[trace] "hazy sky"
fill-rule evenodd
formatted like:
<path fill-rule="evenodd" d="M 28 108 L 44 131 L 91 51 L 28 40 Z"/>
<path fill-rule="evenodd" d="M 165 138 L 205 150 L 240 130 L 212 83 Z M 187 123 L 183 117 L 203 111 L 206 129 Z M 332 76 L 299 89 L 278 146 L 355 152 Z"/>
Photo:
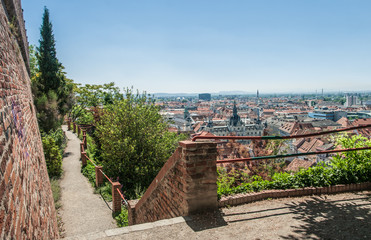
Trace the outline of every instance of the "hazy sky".
<path fill-rule="evenodd" d="M 100 84 L 114 81 L 120 88 L 129 86 L 152 93 L 163 92 L 211 92 L 240 90 L 255 93 L 257 88 L 261 93 L 274 92 L 312 92 L 316 90 L 333 91 L 371 90 L 371 1 L 345 0 L 207 0 L 22 0 L 29 44 L 38 44 L 39 34 L 44 5 L 49 8 L 55 36 L 58 57 L 65 67 L 69 77 L 80 83 Z"/>

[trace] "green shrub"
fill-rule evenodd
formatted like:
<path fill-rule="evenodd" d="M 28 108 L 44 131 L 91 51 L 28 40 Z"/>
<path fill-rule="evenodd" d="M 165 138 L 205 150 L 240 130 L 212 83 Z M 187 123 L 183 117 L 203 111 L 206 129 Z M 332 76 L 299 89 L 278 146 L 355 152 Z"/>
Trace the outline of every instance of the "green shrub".
<path fill-rule="evenodd" d="M 90 159 L 97 161 L 98 156 L 96 155 L 100 155 L 97 153 L 98 149 L 93 139 L 90 135 L 91 134 L 86 134 L 87 144 L 87 149 L 85 150 Z"/>
<path fill-rule="evenodd" d="M 118 227 L 121 227 L 128 226 L 128 210 L 126 208 L 122 208 L 121 213 L 119 214 L 115 217 L 117 224 Z"/>
<path fill-rule="evenodd" d="M 96 181 L 95 167 L 88 159 L 87 161 L 87 165 L 83 167 L 82 167 L 81 171 L 84 176 L 88 178 L 88 180 L 92 185 L 95 189 L 94 192 L 98 194 L 98 193 L 101 194 L 106 201 L 112 201 L 112 187 L 111 185 L 104 176 L 103 181 L 105 181 L 103 185 L 99 187 L 96 187 L 95 179 Z M 95 158 L 94 160 L 96 146 L 95 146 L 94 142 L 91 137 L 87 134 L 87 142 L 88 148 L 86 152 L 90 159 L 96 163 L 97 165 L 97 162 Z"/>
<path fill-rule="evenodd" d="M 95 187 L 95 180 L 96 176 L 95 171 L 95 166 L 91 163 L 89 162 L 91 161 L 87 161 L 87 165 L 83 167 L 82 167 L 81 171 L 84 176 L 88 178 L 89 182 Z"/>
<path fill-rule="evenodd" d="M 98 193 L 102 195 L 102 196 L 105 200 L 106 201 L 110 201 L 108 202 L 112 201 L 112 187 L 110 183 L 109 182 L 105 182 L 102 186 L 98 187 L 95 188 L 95 193 Z"/>
<path fill-rule="evenodd" d="M 144 194 L 146 190 L 147 189 L 143 188 L 139 183 L 135 185 L 134 194 L 134 198 L 132 199 L 140 199 Z"/>
<path fill-rule="evenodd" d="M 54 139 L 56 144 L 57 144 L 61 152 L 62 155 L 67 144 L 67 140 L 64 131 L 63 132 L 62 128 L 60 128 L 54 131 L 49 132 L 49 134 L 48 135 Z"/>
<path fill-rule="evenodd" d="M 45 159 L 48 173 L 50 178 L 56 177 L 60 177 L 62 173 L 62 155 L 61 150 L 57 143 L 52 135 L 46 135 L 42 137 L 43 148 L 44 150 Z"/>

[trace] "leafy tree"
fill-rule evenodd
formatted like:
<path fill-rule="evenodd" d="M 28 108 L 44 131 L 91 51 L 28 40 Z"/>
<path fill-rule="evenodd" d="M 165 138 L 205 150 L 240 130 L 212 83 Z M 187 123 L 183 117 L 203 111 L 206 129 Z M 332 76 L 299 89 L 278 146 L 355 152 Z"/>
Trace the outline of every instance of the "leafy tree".
<path fill-rule="evenodd" d="M 135 196 L 135 187 L 140 187 L 147 188 L 159 171 L 165 162 L 171 155 L 177 146 L 178 141 L 183 137 L 167 131 L 168 125 L 158 112 L 159 108 L 153 104 L 155 102 L 144 94 L 134 94 L 131 89 L 126 89 L 124 99 L 115 101 L 114 104 L 106 105 L 102 112 L 99 123 L 97 123 L 96 134 L 101 144 L 102 151 L 101 155 L 103 167 L 109 176 L 114 176 L 119 178 L 119 180 L 129 197 Z"/>
<path fill-rule="evenodd" d="M 80 86 L 76 85 L 75 89 L 76 95 L 77 93 L 76 100 L 76 104 L 70 113 L 70 116 L 73 120 L 83 124 L 92 124 L 94 119 L 93 120 L 93 115 L 91 111 L 99 106 L 103 106 L 111 104 L 116 100 L 120 100 L 123 99 L 123 95 L 120 92 L 119 88 L 115 86 L 113 82 L 101 85 L 93 85 L 87 84 L 84 86 Z"/>

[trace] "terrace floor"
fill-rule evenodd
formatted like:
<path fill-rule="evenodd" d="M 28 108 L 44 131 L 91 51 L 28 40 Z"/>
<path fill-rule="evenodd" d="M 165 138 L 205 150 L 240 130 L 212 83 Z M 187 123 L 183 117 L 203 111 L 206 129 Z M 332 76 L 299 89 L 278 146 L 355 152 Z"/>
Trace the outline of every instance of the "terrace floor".
<path fill-rule="evenodd" d="M 344 193 L 333 195 L 309 196 L 305 197 L 277 199 L 261 201 L 228 208 L 223 208 L 212 213 L 206 213 L 193 216 L 189 219 L 179 218 L 164 220 L 153 223 L 141 224 L 123 228 L 119 228 L 103 231 L 99 231 L 85 235 L 76 236 L 68 239 L 105 239 L 109 240 L 124 239 L 236 239 L 334 239 L 371 239 L 371 191 L 362 191 L 364 192 Z"/>

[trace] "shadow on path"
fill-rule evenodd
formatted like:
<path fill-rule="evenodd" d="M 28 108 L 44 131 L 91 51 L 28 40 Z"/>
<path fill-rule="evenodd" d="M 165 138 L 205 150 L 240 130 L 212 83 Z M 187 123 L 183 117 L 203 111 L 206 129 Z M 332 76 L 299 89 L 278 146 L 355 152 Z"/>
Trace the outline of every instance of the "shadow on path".
<path fill-rule="evenodd" d="M 276 221 L 283 221 L 288 220 L 287 230 L 281 229 L 276 238 L 285 239 L 371 239 L 371 194 L 369 193 L 354 193 L 357 197 L 344 197 L 343 199 L 331 200 L 326 197 L 316 196 L 309 198 L 304 201 L 293 200 L 283 204 L 282 207 L 274 207 L 262 209 L 253 209 L 251 208 L 247 211 L 233 212 L 233 208 L 225 214 L 225 210 L 221 209 L 213 212 L 206 212 L 191 216 L 192 220 L 185 223 L 195 232 L 201 232 L 205 230 L 214 229 L 230 225 L 229 228 L 236 226 L 256 227 L 261 228 L 260 224 L 278 224 L 279 228 L 285 227 L 285 222 L 279 223 Z M 238 225 L 238 224 L 246 222 L 246 225 Z M 226 231 L 223 227 L 221 231 Z M 283 218 L 276 217 L 287 216 Z M 287 235 L 283 234 L 287 231 Z"/>
<path fill-rule="evenodd" d="M 228 225 L 226 221 L 224 220 L 223 213 L 220 209 L 219 209 L 212 212 L 203 212 L 195 215 L 191 215 L 192 221 L 188 221 L 186 222 L 189 227 L 194 231 L 196 232 L 214 228 L 216 228 Z"/>
<path fill-rule="evenodd" d="M 290 235 L 280 237 L 284 239 L 367 239 L 371 239 L 371 211 L 369 206 L 371 206 L 371 195 L 359 193 L 360 198 L 354 199 L 348 199 L 337 201 L 326 201 L 326 199 L 319 197 L 313 197 L 309 200 L 299 203 L 295 202 L 287 204 L 286 205 L 294 215 L 294 219 L 300 221 L 300 226 L 293 226 L 293 232 L 299 235 L 298 236 Z"/>

